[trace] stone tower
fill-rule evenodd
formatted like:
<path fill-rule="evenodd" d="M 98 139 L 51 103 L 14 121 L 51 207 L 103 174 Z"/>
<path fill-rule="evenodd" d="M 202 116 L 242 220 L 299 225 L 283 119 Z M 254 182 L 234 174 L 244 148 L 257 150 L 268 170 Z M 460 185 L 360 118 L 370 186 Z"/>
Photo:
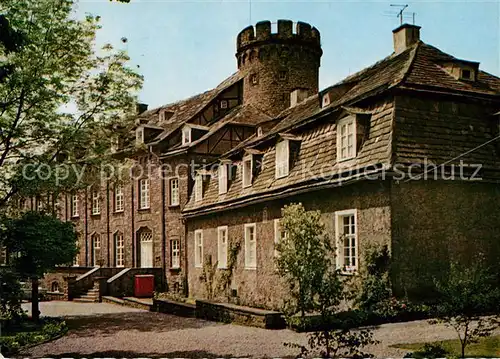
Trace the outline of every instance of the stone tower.
<path fill-rule="evenodd" d="M 318 84 L 320 61 L 322 54 L 319 30 L 306 23 L 298 22 L 294 30 L 292 21 L 286 20 L 278 20 L 277 33 L 272 33 L 270 21 L 262 21 L 241 31 L 237 38 L 237 54 L 238 69 L 245 72 L 243 91 L 243 103 L 252 104 L 269 115 L 274 116 L 291 106 L 290 95 L 292 91 L 300 89 L 302 98 L 306 95 L 312 95 L 318 91 Z"/>

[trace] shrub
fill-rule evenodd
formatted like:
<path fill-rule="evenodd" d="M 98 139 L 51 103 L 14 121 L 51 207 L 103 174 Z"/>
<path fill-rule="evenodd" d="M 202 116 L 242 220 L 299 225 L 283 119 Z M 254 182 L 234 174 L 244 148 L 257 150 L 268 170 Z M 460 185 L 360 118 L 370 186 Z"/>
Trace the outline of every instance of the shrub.
<path fill-rule="evenodd" d="M 409 358 L 422 359 L 427 358 L 431 359 L 438 358 L 444 358 L 449 352 L 438 343 L 425 343 L 423 348 L 412 353 L 407 353 L 403 358 Z"/>

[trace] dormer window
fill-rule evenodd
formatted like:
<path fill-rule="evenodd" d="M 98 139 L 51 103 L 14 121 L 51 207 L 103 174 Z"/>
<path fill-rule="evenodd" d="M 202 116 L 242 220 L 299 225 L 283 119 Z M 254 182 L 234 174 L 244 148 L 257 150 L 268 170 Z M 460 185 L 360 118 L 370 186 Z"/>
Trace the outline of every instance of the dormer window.
<path fill-rule="evenodd" d="M 182 130 L 182 145 L 185 145 L 191 143 L 191 128 L 189 127 L 184 127 Z"/>
<path fill-rule="evenodd" d="M 253 159 L 251 155 L 243 158 L 242 169 L 242 183 L 243 189 L 252 185 L 252 177 Z"/>
<path fill-rule="evenodd" d="M 195 202 L 199 202 L 202 201 L 203 197 L 203 179 L 202 175 L 197 175 L 195 179 Z"/>
<path fill-rule="evenodd" d="M 223 194 L 227 193 L 228 187 L 228 164 L 219 164 L 218 175 L 218 184 L 219 194 Z"/>
<path fill-rule="evenodd" d="M 259 126 L 257 129 L 257 137 L 261 137 L 263 135 L 263 131 L 262 127 Z"/>
<path fill-rule="evenodd" d="M 322 100 L 322 108 L 327 107 L 330 103 L 330 95 L 331 94 L 327 93 L 323 95 Z"/>
<path fill-rule="evenodd" d="M 139 145 L 144 143 L 144 128 L 142 127 L 140 127 L 136 129 L 136 144 Z"/>
<path fill-rule="evenodd" d="M 220 108 L 223 109 L 227 109 L 228 107 L 228 101 L 226 100 L 221 100 L 220 103 Z"/>
<path fill-rule="evenodd" d="M 277 179 L 282 178 L 288 176 L 289 172 L 289 140 L 284 140 L 277 143 L 276 148 L 275 171 L 275 178 Z"/>
<path fill-rule="evenodd" d="M 165 121 L 165 111 L 160 111 L 159 114 L 159 122 L 161 122 Z"/>
<path fill-rule="evenodd" d="M 349 116 L 340 120 L 337 125 L 337 159 L 339 162 L 351 159 L 356 157 L 356 121 L 355 116 Z"/>
<path fill-rule="evenodd" d="M 469 69 L 462 69 L 461 72 L 461 78 L 465 80 L 473 80 L 473 75 L 471 70 Z"/>

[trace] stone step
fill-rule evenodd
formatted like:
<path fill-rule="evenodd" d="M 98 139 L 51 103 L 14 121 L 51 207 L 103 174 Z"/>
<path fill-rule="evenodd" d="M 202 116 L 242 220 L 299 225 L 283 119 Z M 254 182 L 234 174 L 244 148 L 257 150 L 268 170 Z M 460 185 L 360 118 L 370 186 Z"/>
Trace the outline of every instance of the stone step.
<path fill-rule="evenodd" d="M 74 298 L 73 301 L 76 302 L 95 303 L 96 301 L 93 299 L 89 299 L 81 297 L 76 297 L 78 298 Z"/>

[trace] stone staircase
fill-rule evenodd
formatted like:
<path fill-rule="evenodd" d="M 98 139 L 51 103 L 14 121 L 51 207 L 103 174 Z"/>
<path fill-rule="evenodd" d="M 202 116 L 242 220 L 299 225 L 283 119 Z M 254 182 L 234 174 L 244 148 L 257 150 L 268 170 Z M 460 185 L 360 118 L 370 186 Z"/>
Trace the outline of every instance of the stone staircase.
<path fill-rule="evenodd" d="M 74 298 L 73 301 L 76 302 L 85 302 L 90 303 L 99 302 L 99 289 L 97 288 L 91 288 L 91 289 L 87 291 L 87 293 Z"/>

